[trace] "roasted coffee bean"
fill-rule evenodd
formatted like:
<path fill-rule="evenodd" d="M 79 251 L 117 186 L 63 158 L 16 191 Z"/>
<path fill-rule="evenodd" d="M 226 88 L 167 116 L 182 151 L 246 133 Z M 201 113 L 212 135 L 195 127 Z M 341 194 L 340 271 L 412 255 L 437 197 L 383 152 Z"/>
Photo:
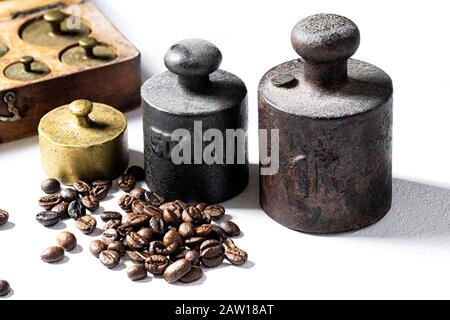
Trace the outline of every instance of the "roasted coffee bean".
<path fill-rule="evenodd" d="M 223 206 L 217 205 L 210 205 L 212 206 L 208 206 L 204 211 L 205 214 L 209 214 L 213 220 L 219 220 L 223 218 L 225 214 L 225 209 Z"/>
<path fill-rule="evenodd" d="M 226 258 L 231 264 L 239 266 L 244 264 L 247 262 L 248 258 L 248 254 L 243 250 L 236 247 L 232 248 L 227 248 L 225 251 L 225 256 Z"/>
<path fill-rule="evenodd" d="M 91 242 L 89 247 L 91 254 L 97 258 L 99 258 L 99 256 L 101 252 L 106 250 L 107 249 L 107 245 L 105 245 L 102 241 L 98 240 L 95 240 Z"/>
<path fill-rule="evenodd" d="M 134 201 L 136 201 L 137 200 L 129 195 L 123 195 L 119 200 L 118 205 L 119 203 L 120 208 L 126 212 L 131 212 L 132 210 L 132 205 Z"/>
<path fill-rule="evenodd" d="M 76 221 L 75 225 L 82 233 L 86 234 L 90 234 L 95 231 L 97 226 L 97 222 L 95 218 L 92 216 L 89 215 L 82 217 Z"/>
<path fill-rule="evenodd" d="M 145 194 L 145 199 L 147 203 L 153 206 L 158 207 L 162 205 L 165 201 L 163 197 L 153 192 L 149 191 L 148 190 Z"/>
<path fill-rule="evenodd" d="M 58 213 L 61 219 L 64 220 L 69 219 L 70 217 L 68 213 L 69 203 L 65 202 L 62 202 L 54 207 L 52 210 L 52 212 Z"/>
<path fill-rule="evenodd" d="M 129 192 L 135 188 L 136 184 L 136 180 L 133 176 L 128 174 L 123 174 L 125 175 L 120 176 L 117 181 L 119 188 L 126 192 Z"/>
<path fill-rule="evenodd" d="M 222 242 L 218 240 L 212 239 L 210 239 L 205 241 L 201 244 L 200 249 L 201 251 L 206 250 L 206 249 L 222 245 Z"/>
<path fill-rule="evenodd" d="M 204 273 L 202 269 L 201 268 L 197 266 L 193 266 L 190 272 L 180 279 L 180 282 L 185 283 L 192 283 L 199 280 L 203 277 Z"/>
<path fill-rule="evenodd" d="M 209 205 L 206 203 L 199 203 L 201 204 L 197 204 L 196 206 L 199 210 L 204 211 Z"/>
<path fill-rule="evenodd" d="M 136 200 L 132 202 L 132 212 L 136 214 L 144 214 L 144 212 L 146 205 L 145 203 L 139 200 Z M 130 195 L 131 197 L 131 194 Z"/>
<path fill-rule="evenodd" d="M 182 222 L 178 215 L 173 211 L 168 209 L 165 209 L 163 215 L 164 221 L 170 226 L 174 227 L 178 227 L 181 223 Z"/>
<path fill-rule="evenodd" d="M 194 265 L 199 265 L 200 261 L 200 252 L 194 250 L 190 250 L 185 254 L 185 258 L 191 262 L 193 266 Z"/>
<path fill-rule="evenodd" d="M 130 234 L 126 236 L 125 241 L 126 245 L 132 250 L 136 251 L 140 251 L 144 250 L 149 247 L 149 242 L 143 237 L 137 233 L 135 232 L 131 232 Z"/>
<path fill-rule="evenodd" d="M 77 220 L 86 215 L 86 209 L 79 199 L 70 203 L 68 211 L 69 215 L 72 219 Z"/>
<path fill-rule="evenodd" d="M 91 184 L 88 183 L 84 181 L 79 180 L 73 184 L 73 187 L 80 195 L 85 196 L 89 195 L 90 192 L 92 188 Z"/>
<path fill-rule="evenodd" d="M 98 199 L 94 196 L 93 195 L 89 195 L 82 198 L 81 202 L 85 208 L 91 212 L 94 212 L 98 210 L 99 208 L 100 203 Z"/>
<path fill-rule="evenodd" d="M 0 280 L 0 296 L 3 297 L 7 295 L 11 292 L 11 288 L 9 283 L 8 282 L 4 280 Z"/>
<path fill-rule="evenodd" d="M 212 227 L 212 231 L 210 235 L 209 234 L 209 238 L 217 240 L 221 240 L 225 237 L 225 233 L 223 229 L 219 225 L 213 224 Z"/>
<path fill-rule="evenodd" d="M 164 235 L 163 240 L 164 245 L 167 247 L 172 244 L 175 243 L 177 243 L 178 247 L 182 247 L 184 244 L 184 240 L 182 236 L 180 235 L 176 229 L 171 229 Z"/>
<path fill-rule="evenodd" d="M 113 229 L 108 229 L 106 230 L 105 230 L 102 236 L 102 242 L 106 245 L 108 246 L 110 244 L 118 240 L 119 240 L 120 236 L 119 232 L 117 230 Z"/>
<path fill-rule="evenodd" d="M 0 210 L 0 226 L 4 225 L 8 222 L 9 218 L 9 214 L 8 212 L 4 210 Z"/>
<path fill-rule="evenodd" d="M 148 272 L 154 275 L 163 275 L 165 270 L 166 270 L 170 263 L 169 259 L 165 256 L 161 255 L 151 255 L 145 262 L 145 267 Z"/>
<path fill-rule="evenodd" d="M 195 207 L 191 206 L 184 210 L 182 214 L 182 218 L 184 222 L 189 222 L 195 224 L 193 225 L 198 225 L 202 223 L 204 221 L 204 217 L 203 212 L 199 209 Z"/>
<path fill-rule="evenodd" d="M 126 174 L 131 175 L 137 180 L 135 181 L 141 181 L 145 180 L 145 175 L 146 177 L 145 171 L 142 167 L 136 166 L 132 166 L 127 170 Z"/>
<path fill-rule="evenodd" d="M 172 284 L 178 281 L 186 275 L 191 271 L 192 267 L 191 263 L 187 260 L 186 259 L 182 259 L 175 262 L 167 267 L 164 273 L 164 277 L 166 281 L 170 284 Z"/>
<path fill-rule="evenodd" d="M 167 209 L 173 211 L 177 213 L 180 217 L 184 209 L 179 203 L 175 201 L 176 202 L 171 202 L 165 203 L 159 206 L 159 209 L 163 211 Z"/>
<path fill-rule="evenodd" d="M 121 257 L 126 255 L 126 248 L 123 243 L 119 241 L 116 241 L 108 245 L 107 250 L 109 250 L 116 251 Z"/>
<path fill-rule="evenodd" d="M 225 221 L 220 224 L 220 226 L 224 231 L 226 236 L 231 237 L 235 237 L 240 235 L 241 234 L 241 230 L 240 229 L 234 222 L 230 221 Z"/>
<path fill-rule="evenodd" d="M 113 184 L 111 180 L 97 180 L 93 182 L 92 183 L 92 187 L 105 187 L 109 189 L 111 189 Z"/>
<path fill-rule="evenodd" d="M 172 255 L 180 248 L 178 243 L 176 241 L 168 246 L 162 252 L 163 255 L 168 256 Z"/>
<path fill-rule="evenodd" d="M 164 221 L 161 219 L 156 217 L 152 217 L 149 222 L 149 226 L 155 234 L 162 236 L 165 232 L 166 231 L 166 227 Z"/>
<path fill-rule="evenodd" d="M 72 251 L 77 245 L 77 240 L 74 234 L 66 231 L 65 232 L 61 232 L 57 237 L 57 244 L 65 250 L 68 251 Z"/>
<path fill-rule="evenodd" d="M 42 252 L 41 257 L 42 260 L 47 263 L 55 263 L 60 261 L 64 258 L 65 254 L 65 252 L 63 248 L 58 246 L 54 246 L 49 248 Z"/>
<path fill-rule="evenodd" d="M 49 178 L 49 179 L 44 180 L 41 185 L 41 189 L 44 193 L 48 194 L 52 194 L 57 192 L 60 191 L 61 186 L 58 180 Z"/>
<path fill-rule="evenodd" d="M 156 236 L 156 235 L 151 228 L 141 228 L 137 233 L 143 237 L 149 242 L 153 241 L 153 238 L 157 237 Z"/>
<path fill-rule="evenodd" d="M 99 258 L 101 263 L 106 267 L 110 269 L 114 268 L 119 265 L 121 259 L 120 254 L 115 251 L 107 250 L 100 252 Z"/>
<path fill-rule="evenodd" d="M 132 266 L 127 270 L 127 274 L 130 280 L 135 281 L 137 281 L 145 279 L 147 276 L 147 270 L 145 266 L 145 265 L 140 264 L 142 265 L 136 265 Z"/>
<path fill-rule="evenodd" d="M 204 237 L 193 237 L 185 240 L 185 245 L 191 249 L 194 250 L 200 250 L 200 246 L 208 239 Z"/>
<path fill-rule="evenodd" d="M 106 199 L 109 193 L 110 189 L 111 188 L 105 185 L 100 185 L 98 186 L 93 187 L 90 193 L 90 194 L 100 201 L 102 201 Z"/>
<path fill-rule="evenodd" d="M 61 219 L 58 213 L 50 211 L 44 211 L 36 215 L 36 220 L 41 224 L 46 227 L 48 227 L 56 225 Z"/>
<path fill-rule="evenodd" d="M 150 217 L 155 217 L 160 219 L 163 220 L 163 211 L 158 208 L 148 204 L 147 204 L 143 206 L 143 211 L 142 213 Z"/>
<path fill-rule="evenodd" d="M 124 240 L 126 237 L 128 235 L 134 231 L 135 230 L 131 227 L 126 226 L 128 225 L 123 225 L 123 224 L 117 228 L 117 230 L 119 234 L 119 238 L 120 240 Z"/>
<path fill-rule="evenodd" d="M 184 210 L 188 208 L 189 206 L 184 202 L 180 200 L 176 200 L 175 202 L 174 200 L 174 203 L 181 207 Z"/>
<path fill-rule="evenodd" d="M 164 255 L 166 247 L 162 241 L 154 241 L 149 244 L 149 251 L 150 255 Z"/>
<path fill-rule="evenodd" d="M 130 191 L 129 195 L 135 198 L 140 201 L 145 201 L 145 196 L 146 190 L 142 188 L 136 188 L 131 191 Z"/>
<path fill-rule="evenodd" d="M 39 201 L 39 205 L 43 208 L 47 210 L 50 210 L 57 205 L 62 202 L 62 198 L 61 195 L 57 194 L 53 194 L 55 195 L 48 195 L 40 198 Z"/>
<path fill-rule="evenodd" d="M 79 199 L 79 195 L 77 191 L 73 189 L 69 188 L 68 189 L 64 189 L 61 191 L 61 195 L 64 201 L 70 204 L 70 203 Z"/>
<path fill-rule="evenodd" d="M 213 229 L 212 225 L 208 224 L 203 224 L 205 225 L 200 226 L 195 229 L 196 233 L 197 236 L 206 237 L 208 237 L 211 233 L 213 230 Z"/>
<path fill-rule="evenodd" d="M 124 226 L 132 228 L 140 228 L 144 226 L 148 225 L 149 219 L 149 217 L 145 215 L 137 215 L 130 217 L 124 224 Z"/>
<path fill-rule="evenodd" d="M 181 248 L 177 248 L 177 249 L 174 253 L 170 255 L 170 259 L 171 261 L 175 261 L 186 258 L 186 254 L 192 250 L 186 247 L 179 247 Z"/>
<path fill-rule="evenodd" d="M 204 218 L 203 223 L 204 224 L 211 224 L 212 220 L 211 216 L 209 214 L 205 213 L 203 213 Z"/>
<path fill-rule="evenodd" d="M 223 247 L 219 241 L 215 240 L 209 240 L 204 242 L 201 246 L 201 261 L 204 266 L 208 268 L 214 268 L 220 265 L 223 261 L 225 257 L 225 251 Z"/>
<path fill-rule="evenodd" d="M 148 252 L 142 251 L 144 252 L 134 251 L 128 251 L 127 253 L 128 257 L 133 263 L 140 264 L 144 264 L 146 260 L 150 257 L 150 254 Z"/>
<path fill-rule="evenodd" d="M 122 223 L 121 220 L 110 220 L 104 225 L 103 230 L 112 229 L 116 229 L 121 226 Z"/>
<path fill-rule="evenodd" d="M 195 236 L 196 230 L 195 225 L 189 222 L 185 222 L 180 225 L 178 230 L 180 235 L 185 239 L 189 239 Z"/>
<path fill-rule="evenodd" d="M 106 211 L 102 213 L 101 216 L 100 215 L 102 221 L 106 223 L 107 222 L 111 220 L 122 220 L 122 216 L 120 213 L 116 212 L 108 211 Z"/>

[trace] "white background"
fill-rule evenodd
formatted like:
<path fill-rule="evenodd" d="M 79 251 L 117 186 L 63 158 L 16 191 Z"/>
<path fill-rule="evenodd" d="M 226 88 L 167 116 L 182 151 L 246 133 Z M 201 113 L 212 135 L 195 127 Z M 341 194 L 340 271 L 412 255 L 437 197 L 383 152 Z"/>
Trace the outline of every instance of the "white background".
<path fill-rule="evenodd" d="M 380 298 L 450 298 L 450 172 L 449 168 L 450 152 L 448 147 L 450 108 L 448 100 L 450 65 L 448 61 L 449 43 L 448 39 L 449 25 L 447 1 L 298 1 L 241 1 L 129 0 L 125 1 L 97 0 L 97 4 L 116 25 L 142 52 L 144 77 L 164 71 L 163 54 L 174 41 L 189 37 L 199 37 L 212 41 L 223 51 L 223 68 L 240 76 L 248 84 L 250 109 L 251 157 L 253 163 L 257 163 L 257 85 L 260 78 L 270 67 L 297 57 L 290 44 L 290 31 L 297 21 L 311 14 L 323 12 L 338 13 L 349 17 L 359 25 L 362 36 L 361 46 L 355 57 L 372 63 L 382 68 L 392 76 L 395 85 L 394 204 L 391 213 L 379 224 L 356 233 L 330 237 L 320 237 L 305 235 L 283 228 L 268 218 L 259 207 L 257 170 L 253 167 L 251 184 L 246 192 L 236 199 L 225 204 L 229 215 L 242 227 L 244 234 L 236 243 L 249 252 L 250 261 L 243 269 L 229 266 L 208 272 L 201 283 L 185 286 L 171 286 L 157 278 L 138 283 L 129 282 L 123 265 L 117 270 L 110 272 L 88 253 L 88 245 L 92 237 L 81 235 L 70 220 L 52 229 L 46 229 L 37 224 L 34 217 L 39 210 L 36 201 L 40 194 L 39 185 L 44 176 L 41 170 L 37 138 L 30 138 L 0 146 L 0 207 L 11 212 L 11 222 L 0 229 L 0 277 L 9 281 L 15 291 L 9 297 L 14 299 L 29 298 L 57 299 L 74 298 L 134 299 L 207 298 L 223 299 Z M 80 244 L 76 254 L 69 254 L 62 264 L 48 265 L 40 261 L 40 252 L 55 243 L 56 234 L 65 227 L 77 234 Z M 128 114 L 130 125 L 130 144 L 133 162 L 142 165 L 143 151 L 141 112 L 137 110 Z M 107 210 L 117 209 L 116 199 L 103 204 Z"/>

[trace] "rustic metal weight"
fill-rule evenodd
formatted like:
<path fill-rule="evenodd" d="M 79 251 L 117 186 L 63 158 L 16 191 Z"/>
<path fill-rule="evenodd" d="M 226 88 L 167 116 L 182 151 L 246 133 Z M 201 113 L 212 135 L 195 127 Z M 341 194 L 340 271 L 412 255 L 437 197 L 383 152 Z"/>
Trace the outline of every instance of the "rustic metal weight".
<path fill-rule="evenodd" d="M 0 42 L 0 58 L 7 54 L 9 50 L 8 46 L 2 42 Z"/>
<path fill-rule="evenodd" d="M 54 10 L 46 13 L 40 18 L 29 21 L 21 28 L 20 35 L 23 40 L 34 45 L 47 46 L 56 46 L 69 45 L 89 35 L 91 31 L 83 22 L 80 17 L 70 16 L 59 10 Z"/>
<path fill-rule="evenodd" d="M 36 80 L 45 76 L 49 74 L 50 70 L 43 62 L 37 61 L 31 56 L 23 56 L 19 61 L 12 64 L 6 68 L 4 73 L 6 77 L 12 80 L 21 81 L 31 81 Z"/>
<path fill-rule="evenodd" d="M 115 60 L 117 57 L 117 55 L 111 47 L 105 44 L 99 42 L 94 38 L 90 37 L 86 37 L 78 41 L 78 45 L 69 48 L 62 53 L 61 58 L 62 62 L 68 65 L 85 68 L 92 68 L 100 66 Z"/>
<path fill-rule="evenodd" d="M 247 131 L 247 90 L 245 84 L 235 75 L 219 69 L 222 59 L 222 55 L 218 48 L 208 41 L 197 39 L 188 39 L 174 44 L 165 55 L 165 64 L 170 71 L 152 77 L 142 86 L 142 97 L 145 102 L 144 111 L 145 162 L 147 178 L 147 183 L 151 190 L 163 195 L 167 199 L 182 199 L 186 201 L 216 203 L 232 198 L 243 191 L 248 183 L 247 136 L 235 145 L 235 156 L 238 148 L 244 152 L 245 159 L 240 163 L 234 159 L 234 165 L 224 159 L 222 164 L 208 164 L 201 158 L 203 150 L 212 142 L 199 142 L 196 149 L 195 141 L 210 129 L 216 129 L 226 138 L 226 129 Z M 179 129 L 185 129 L 190 133 L 191 141 L 185 140 L 191 152 L 190 163 L 177 164 L 173 162 L 172 153 L 178 142 L 172 142 L 172 133 Z M 224 158 L 232 155 L 224 150 Z M 199 123 L 202 128 L 198 130 Z"/>
<path fill-rule="evenodd" d="M 272 69 L 262 78 L 259 89 L 260 129 L 279 129 L 280 146 L 279 171 L 276 175 L 261 175 L 261 201 L 263 209 L 274 219 L 287 227 L 307 233 L 330 234 L 355 230 L 373 224 L 385 216 L 390 209 L 392 198 L 392 146 L 393 90 L 392 80 L 385 72 L 370 64 L 349 58 L 356 52 L 360 42 L 360 34 L 356 25 L 345 17 L 328 14 L 320 14 L 303 19 L 294 28 L 292 34 L 292 44 L 297 53 L 304 58 L 284 63 Z M 272 144 L 268 154 L 276 150 Z"/>

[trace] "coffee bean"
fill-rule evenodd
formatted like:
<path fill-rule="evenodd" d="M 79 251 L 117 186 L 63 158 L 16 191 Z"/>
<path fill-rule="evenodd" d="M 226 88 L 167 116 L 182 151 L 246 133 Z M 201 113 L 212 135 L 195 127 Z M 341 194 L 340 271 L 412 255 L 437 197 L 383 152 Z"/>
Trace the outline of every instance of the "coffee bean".
<path fill-rule="evenodd" d="M 225 209 L 223 206 L 217 205 L 210 205 L 212 206 L 208 206 L 205 210 L 204 208 L 204 213 L 209 215 L 212 219 L 213 220 L 219 220 L 223 218 L 225 214 Z"/>
<path fill-rule="evenodd" d="M 169 265 L 170 261 L 169 260 L 166 256 L 160 255 L 151 255 L 145 262 L 145 267 L 147 271 L 154 275 L 163 275 L 165 271 Z"/>
<path fill-rule="evenodd" d="M 151 242 L 157 236 L 153 231 L 151 228 L 141 228 L 137 233 L 143 237 L 149 242 Z"/>
<path fill-rule="evenodd" d="M 126 245 L 132 250 L 136 251 L 140 251 L 144 250 L 149 247 L 149 242 L 143 237 L 137 233 L 135 232 L 131 232 L 130 234 L 126 236 L 125 241 Z"/>
<path fill-rule="evenodd" d="M 182 222 L 181 220 L 174 211 L 167 209 L 165 209 L 163 215 L 164 221 L 170 226 L 174 227 L 178 227 L 181 223 Z"/>
<path fill-rule="evenodd" d="M 203 224 L 211 224 L 212 220 L 211 216 L 207 213 L 204 212 L 203 214 L 204 218 L 203 220 Z"/>
<path fill-rule="evenodd" d="M 226 236 L 231 237 L 235 237 L 240 235 L 241 234 L 241 230 L 240 229 L 234 222 L 230 221 L 225 221 L 220 224 L 220 226 L 224 231 Z"/>
<path fill-rule="evenodd" d="M 2 296 L 2 297 L 7 295 L 11 292 L 11 288 L 9 283 L 8 282 L 4 280 L 0 280 L 0 296 Z"/>
<path fill-rule="evenodd" d="M 149 219 L 149 217 L 145 215 L 137 215 L 128 219 L 126 223 L 123 224 L 127 226 L 125 227 L 136 228 L 140 228 L 144 226 L 148 225 Z"/>
<path fill-rule="evenodd" d="M 131 191 L 130 191 L 129 195 L 140 201 L 145 201 L 145 196 L 146 190 L 142 188 L 136 188 Z"/>
<path fill-rule="evenodd" d="M 209 205 L 206 203 L 199 203 L 201 204 L 197 204 L 196 206 L 199 210 L 204 211 Z"/>
<path fill-rule="evenodd" d="M 194 265 L 198 265 L 200 261 L 200 252 L 194 250 L 190 250 L 185 254 L 185 258 L 191 262 L 193 266 Z"/>
<path fill-rule="evenodd" d="M 4 225 L 8 222 L 9 218 L 9 214 L 8 212 L 4 210 L 0 210 L 0 226 Z"/>
<path fill-rule="evenodd" d="M 120 226 L 122 225 L 121 220 L 110 220 L 104 225 L 103 230 L 112 229 L 116 229 Z"/>
<path fill-rule="evenodd" d="M 148 252 L 142 251 L 144 252 L 132 251 L 128 251 L 127 253 L 128 257 L 133 263 L 140 264 L 144 264 L 146 260 L 150 257 L 150 254 Z"/>
<path fill-rule="evenodd" d="M 127 270 L 127 274 L 130 280 L 135 281 L 137 281 L 145 279 L 147 276 L 147 271 L 145 265 L 140 264 L 137 265 L 132 266 Z"/>
<path fill-rule="evenodd" d="M 237 247 L 235 243 L 230 239 L 226 239 L 224 242 L 225 246 L 226 244 L 225 256 L 228 261 L 234 265 L 240 266 L 246 263 L 248 259 L 248 254 L 243 250 Z"/>
<path fill-rule="evenodd" d="M 108 245 L 107 250 L 109 250 L 116 251 L 121 257 L 126 255 L 126 248 L 123 243 L 119 241 L 116 241 Z"/>
<path fill-rule="evenodd" d="M 182 236 L 180 235 L 176 229 L 171 229 L 165 234 L 163 238 L 163 242 L 166 247 L 174 243 L 175 243 L 179 246 L 177 247 L 182 247 L 184 244 L 184 240 Z"/>
<path fill-rule="evenodd" d="M 85 196 L 89 195 L 90 192 L 92 188 L 91 184 L 90 184 L 87 182 L 80 180 L 73 184 L 73 187 L 80 195 Z"/>
<path fill-rule="evenodd" d="M 111 188 L 105 185 L 100 185 L 98 186 L 93 187 L 90 193 L 90 194 L 100 201 L 102 201 L 106 199 L 109 193 L 110 189 Z"/>
<path fill-rule="evenodd" d="M 225 257 L 225 251 L 223 247 L 219 241 L 215 240 L 209 240 L 204 242 L 201 246 L 201 261 L 204 266 L 208 268 L 214 268 L 220 265 L 223 261 Z"/>
<path fill-rule="evenodd" d="M 193 237 L 185 240 L 185 245 L 191 249 L 194 250 L 200 250 L 200 246 L 208 239 L 204 237 Z"/>
<path fill-rule="evenodd" d="M 174 242 L 166 247 L 162 252 L 163 255 L 167 256 L 171 256 L 171 255 L 175 254 L 180 247 L 178 243 L 176 242 Z"/>
<path fill-rule="evenodd" d="M 101 216 L 100 215 L 102 221 L 106 223 L 107 222 L 111 220 L 122 220 L 122 216 L 120 213 L 116 212 L 108 211 L 106 211 L 102 213 Z"/>
<path fill-rule="evenodd" d="M 100 205 L 99 201 L 95 196 L 91 195 L 90 195 L 82 198 L 81 202 L 84 206 L 87 209 L 91 212 L 94 212 L 98 210 Z"/>
<path fill-rule="evenodd" d="M 162 205 L 165 201 L 163 197 L 153 192 L 149 191 L 148 190 L 145 194 L 145 199 L 147 203 L 153 206 L 158 207 Z"/>
<path fill-rule="evenodd" d="M 120 240 L 124 240 L 126 237 L 128 235 L 134 231 L 132 227 L 126 227 L 128 226 L 123 224 L 117 228 L 117 230 L 119 234 L 119 238 Z"/>
<path fill-rule="evenodd" d="M 69 203 L 65 202 L 62 202 L 54 207 L 52 210 L 53 212 L 58 213 L 61 219 L 64 220 L 69 219 L 70 217 L 68 213 Z"/>
<path fill-rule="evenodd" d="M 182 217 L 182 213 L 185 208 L 177 201 L 173 202 L 170 202 L 163 204 L 160 206 L 159 205 L 159 209 L 163 211 L 167 209 L 168 210 L 170 210 L 176 213 L 179 218 Z"/>
<path fill-rule="evenodd" d="M 70 203 L 79 199 L 79 195 L 77 191 L 73 189 L 69 188 L 68 189 L 64 189 L 61 191 L 61 195 L 64 201 L 70 204 Z"/>
<path fill-rule="evenodd" d="M 70 203 L 68 210 L 69 215 L 72 219 L 77 220 L 86 215 L 86 209 L 79 199 Z"/>
<path fill-rule="evenodd" d="M 99 258 L 101 263 L 106 267 L 110 269 L 114 268 L 119 265 L 121 259 L 120 254 L 115 251 L 107 250 L 100 252 Z"/>
<path fill-rule="evenodd" d="M 149 226 L 155 234 L 162 236 L 165 232 L 166 231 L 166 227 L 164 221 L 161 219 L 156 217 L 152 217 L 149 222 Z"/>
<path fill-rule="evenodd" d="M 108 246 L 110 244 L 118 240 L 119 240 L 120 236 L 118 231 L 114 229 L 108 229 L 103 233 L 102 238 L 102 242 L 106 245 Z"/>
<path fill-rule="evenodd" d="M 205 224 L 201 226 L 200 226 L 195 229 L 196 233 L 197 236 L 204 237 L 208 237 L 211 233 L 213 230 L 213 228 L 211 224 Z"/>
<path fill-rule="evenodd" d="M 192 283 L 199 280 L 203 277 L 204 273 L 202 269 L 201 268 L 197 266 L 193 266 L 190 272 L 180 279 L 180 282 L 185 283 Z"/>
<path fill-rule="evenodd" d="M 36 215 L 36 220 L 41 224 L 46 227 L 48 227 L 56 225 L 61 219 L 58 213 L 50 211 L 45 211 Z"/>
<path fill-rule="evenodd" d="M 125 195 L 120 198 L 118 203 L 120 207 L 120 208 L 126 212 L 131 212 L 132 210 L 132 205 L 134 201 L 136 201 L 137 200 L 129 195 Z"/>
<path fill-rule="evenodd" d="M 209 234 L 209 238 L 216 239 L 216 240 L 220 240 L 225 237 L 225 233 L 223 229 L 219 225 L 213 224 L 212 227 L 212 231 L 210 235 Z"/>
<path fill-rule="evenodd" d="M 186 254 L 192 250 L 186 247 L 179 247 L 174 253 L 170 255 L 170 259 L 171 261 L 175 261 L 186 258 Z"/>
<path fill-rule="evenodd" d="M 101 252 L 106 250 L 107 248 L 107 246 L 101 241 L 99 240 L 95 240 L 91 242 L 89 247 L 91 254 L 97 258 L 99 258 L 99 256 Z"/>
<path fill-rule="evenodd" d="M 76 221 L 75 225 L 82 233 L 86 234 L 90 234 L 95 231 L 95 230 L 97 226 L 97 222 L 95 218 L 92 216 L 88 215 L 83 217 L 82 217 Z"/>
<path fill-rule="evenodd" d="M 133 176 L 128 174 L 124 174 L 118 178 L 118 184 L 119 188 L 126 192 L 129 192 L 135 188 L 136 184 L 136 180 Z"/>
<path fill-rule="evenodd" d="M 184 210 L 182 214 L 182 218 L 184 222 L 189 222 L 194 224 L 195 225 L 201 224 L 203 222 L 204 218 L 203 212 L 199 209 L 195 207 L 191 206 Z"/>
<path fill-rule="evenodd" d="M 167 267 L 164 273 L 164 279 L 170 284 L 172 284 L 178 281 L 186 275 L 191 271 L 192 267 L 191 263 L 187 260 L 186 259 L 182 259 L 175 262 Z"/>
<path fill-rule="evenodd" d="M 39 201 L 39 205 L 43 208 L 47 210 L 50 210 L 57 205 L 62 202 L 62 197 L 58 194 L 54 194 L 56 195 L 48 195 L 40 198 Z"/>
<path fill-rule="evenodd" d="M 41 257 L 42 260 L 47 263 L 55 263 L 60 261 L 64 258 L 65 254 L 65 252 L 63 248 L 58 246 L 54 246 L 49 248 L 42 252 Z"/>
<path fill-rule="evenodd" d="M 137 181 L 141 181 L 145 180 L 145 175 L 146 177 L 145 170 L 141 167 L 137 166 L 133 166 L 129 168 L 126 173 L 129 175 L 132 175 L 136 180 Z"/>
<path fill-rule="evenodd" d="M 52 194 L 57 192 L 60 191 L 60 186 L 61 188 L 59 181 L 55 179 L 51 179 L 51 178 L 43 181 L 41 185 L 41 189 L 44 193 L 48 194 Z"/>
<path fill-rule="evenodd" d="M 166 247 L 162 241 L 154 241 L 149 244 L 149 251 L 150 255 L 164 255 Z"/>
<path fill-rule="evenodd" d="M 196 230 L 194 224 L 193 224 L 189 222 L 185 222 L 180 225 L 178 230 L 180 235 L 185 239 L 189 239 L 195 236 Z"/>
<path fill-rule="evenodd" d="M 158 208 L 148 204 L 145 204 L 143 208 L 143 212 L 142 213 L 150 217 L 155 217 L 160 219 L 163 220 L 163 211 Z"/>
<path fill-rule="evenodd" d="M 93 182 L 92 183 L 92 187 L 106 187 L 107 189 L 111 189 L 113 184 L 111 180 L 97 180 Z"/>
<path fill-rule="evenodd" d="M 77 245 L 77 240 L 74 234 L 64 231 L 66 232 L 61 232 L 57 237 L 57 244 L 65 250 L 68 251 L 72 251 Z"/>

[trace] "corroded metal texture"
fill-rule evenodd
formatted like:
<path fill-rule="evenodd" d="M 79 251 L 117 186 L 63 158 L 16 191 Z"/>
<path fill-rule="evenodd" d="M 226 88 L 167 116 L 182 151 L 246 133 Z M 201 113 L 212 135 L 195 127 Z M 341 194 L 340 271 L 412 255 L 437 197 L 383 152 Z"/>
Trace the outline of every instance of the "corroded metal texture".
<path fill-rule="evenodd" d="M 392 198 L 392 154 L 393 88 L 391 78 L 377 67 L 361 61 L 349 59 L 359 46 L 359 30 L 349 19 L 333 15 L 319 15 L 305 19 L 294 28 L 292 40 L 295 49 L 304 58 L 284 63 L 269 71 L 262 79 L 259 89 L 259 112 L 261 129 L 279 129 L 280 139 L 280 171 L 274 176 L 261 176 L 261 201 L 263 209 L 274 219 L 287 227 L 307 233 L 330 234 L 355 230 L 377 222 L 390 210 Z M 290 79 L 285 75 L 293 75 L 297 80 L 295 84 L 287 87 L 279 86 L 279 79 Z"/>

